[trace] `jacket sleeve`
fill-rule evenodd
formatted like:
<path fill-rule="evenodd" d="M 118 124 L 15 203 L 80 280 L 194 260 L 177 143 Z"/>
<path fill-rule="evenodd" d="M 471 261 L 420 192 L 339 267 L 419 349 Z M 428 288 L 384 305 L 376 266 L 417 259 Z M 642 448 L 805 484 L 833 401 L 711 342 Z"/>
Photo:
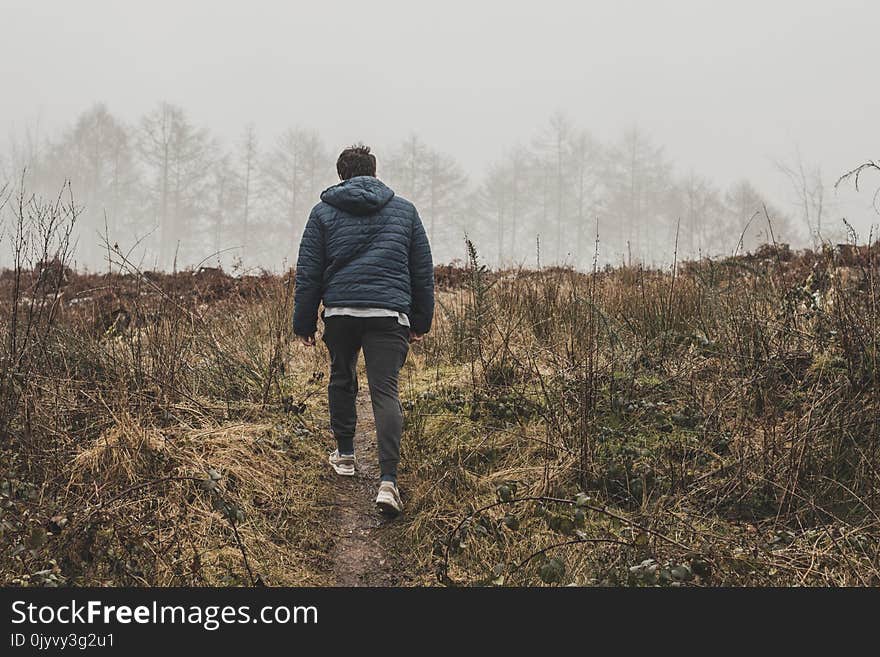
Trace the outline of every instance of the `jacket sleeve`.
<path fill-rule="evenodd" d="M 316 332 L 318 307 L 322 297 L 323 275 L 325 267 L 325 239 L 323 227 L 314 210 L 308 220 L 300 244 L 296 267 L 293 323 L 294 333 L 301 336 L 310 336 Z"/>
<path fill-rule="evenodd" d="M 434 271 L 431 250 L 425 230 L 417 211 L 415 211 L 412 237 L 410 242 L 409 263 L 412 301 L 409 317 L 412 331 L 419 334 L 427 333 L 431 327 L 434 310 Z"/>

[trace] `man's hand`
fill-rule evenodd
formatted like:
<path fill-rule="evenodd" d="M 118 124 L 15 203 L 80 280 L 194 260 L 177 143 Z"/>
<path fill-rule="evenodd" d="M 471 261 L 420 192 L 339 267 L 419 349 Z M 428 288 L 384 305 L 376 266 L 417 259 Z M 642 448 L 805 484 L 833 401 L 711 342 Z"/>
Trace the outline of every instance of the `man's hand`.
<path fill-rule="evenodd" d="M 409 335 L 409 342 L 412 343 L 420 342 L 424 338 L 424 334 L 419 334 L 414 332 L 410 330 Z"/>
<path fill-rule="evenodd" d="M 303 345 L 310 347 L 314 347 L 316 343 L 315 336 L 314 334 L 307 336 L 298 336 Z"/>

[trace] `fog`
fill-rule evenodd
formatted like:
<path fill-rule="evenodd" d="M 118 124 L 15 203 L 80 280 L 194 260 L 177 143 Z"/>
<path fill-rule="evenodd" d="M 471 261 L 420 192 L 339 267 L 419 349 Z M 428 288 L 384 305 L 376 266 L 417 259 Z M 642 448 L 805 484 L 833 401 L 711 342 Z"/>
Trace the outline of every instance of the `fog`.
<path fill-rule="evenodd" d="M 834 190 L 837 177 L 865 160 L 879 157 L 880 86 L 877 82 L 879 3 L 853 1 L 629 2 L 362 2 L 307 3 L 159 1 L 151 2 L 2 0 L 0 52 L 0 184 L 24 185 L 30 193 L 57 194 L 66 178 L 81 208 L 76 264 L 98 270 L 103 266 L 100 232 L 126 248 L 138 242 L 134 256 L 148 268 L 186 267 L 206 260 L 228 267 L 280 269 L 293 259 L 304 222 L 321 189 L 335 181 L 334 156 L 348 143 L 371 144 L 379 160 L 379 176 L 418 205 L 439 262 L 463 257 L 465 232 L 489 265 L 565 263 L 590 267 L 598 224 L 600 262 L 639 261 L 659 265 L 671 261 L 677 241 L 680 258 L 728 254 L 770 239 L 765 207 L 775 239 L 801 246 L 845 240 L 844 217 L 865 241 L 877 219 L 870 182 L 859 194 L 850 185 Z M 173 164 L 158 159 L 159 133 L 177 149 Z M 0 242 L 0 266 L 9 248 Z"/>

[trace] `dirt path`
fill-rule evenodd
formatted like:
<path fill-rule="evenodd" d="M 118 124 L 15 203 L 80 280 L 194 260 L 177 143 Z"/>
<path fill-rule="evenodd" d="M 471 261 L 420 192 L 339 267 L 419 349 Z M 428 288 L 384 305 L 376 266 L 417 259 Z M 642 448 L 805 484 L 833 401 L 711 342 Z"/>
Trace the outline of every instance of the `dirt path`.
<path fill-rule="evenodd" d="M 362 391 L 358 398 L 358 427 L 355 439 L 355 451 L 357 458 L 357 471 L 354 477 L 334 477 L 337 536 L 332 554 L 335 585 L 344 587 L 361 586 L 395 586 L 406 585 L 410 580 L 405 571 L 404 565 L 386 543 L 390 538 L 386 529 L 395 522 L 384 517 L 376 509 L 375 500 L 379 479 L 379 473 L 374 421 L 367 391 Z"/>

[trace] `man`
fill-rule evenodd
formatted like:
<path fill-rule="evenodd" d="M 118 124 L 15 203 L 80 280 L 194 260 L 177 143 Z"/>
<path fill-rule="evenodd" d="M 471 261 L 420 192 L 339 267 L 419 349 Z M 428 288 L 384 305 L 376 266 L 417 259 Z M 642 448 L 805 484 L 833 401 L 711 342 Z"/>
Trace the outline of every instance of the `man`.
<path fill-rule="evenodd" d="M 365 145 L 346 148 L 337 159 L 337 172 L 342 182 L 322 192 L 321 201 L 312 209 L 300 245 L 296 269 L 294 331 L 306 346 L 314 346 L 319 303 L 323 301 L 324 341 L 330 353 L 330 377 L 328 389 L 330 424 L 338 447 L 328 458 L 336 474 L 350 476 L 355 474 L 354 436 L 356 427 L 357 363 L 359 350 L 363 350 L 377 437 L 381 478 L 376 502 L 381 512 L 396 516 L 403 509 L 396 479 L 403 420 L 398 394 L 398 376 L 406 358 L 410 342 L 420 341 L 431 327 L 434 305 L 433 260 L 425 231 L 414 204 L 397 195 L 376 177 L 376 158 Z"/>

